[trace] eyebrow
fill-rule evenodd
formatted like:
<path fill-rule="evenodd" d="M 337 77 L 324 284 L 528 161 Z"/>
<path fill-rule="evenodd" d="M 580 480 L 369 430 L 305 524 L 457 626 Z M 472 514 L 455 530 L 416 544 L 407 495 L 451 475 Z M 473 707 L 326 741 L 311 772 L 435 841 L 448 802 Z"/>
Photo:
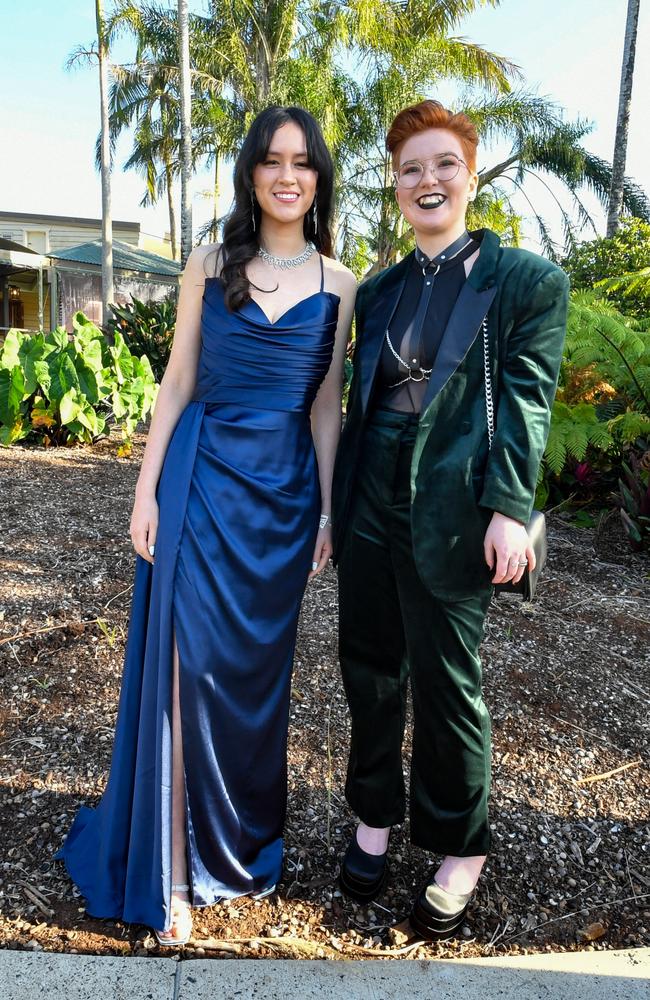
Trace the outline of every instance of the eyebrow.
<path fill-rule="evenodd" d="M 425 159 L 436 157 L 449 155 L 453 155 L 460 159 L 461 159 L 459 155 L 453 151 L 449 150 L 440 153 L 432 154 L 432 157 L 425 157 Z M 404 161 L 399 165 L 401 166 L 407 163 L 416 162 L 420 162 L 419 157 L 414 157 Z"/>
<path fill-rule="evenodd" d="M 266 154 L 266 157 L 271 156 L 280 156 L 283 154 L 280 152 L 275 150 L 269 149 Z M 292 154 L 294 158 L 302 157 L 306 158 L 308 155 L 306 150 L 299 153 Z"/>

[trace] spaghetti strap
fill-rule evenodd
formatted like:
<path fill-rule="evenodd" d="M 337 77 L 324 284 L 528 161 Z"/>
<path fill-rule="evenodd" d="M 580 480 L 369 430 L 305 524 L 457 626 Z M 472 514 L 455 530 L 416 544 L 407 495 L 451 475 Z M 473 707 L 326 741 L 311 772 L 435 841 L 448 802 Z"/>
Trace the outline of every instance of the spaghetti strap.
<path fill-rule="evenodd" d="M 319 251 L 319 257 L 321 272 L 321 279 L 320 292 L 322 293 L 324 290 L 324 271 L 323 258 Z"/>

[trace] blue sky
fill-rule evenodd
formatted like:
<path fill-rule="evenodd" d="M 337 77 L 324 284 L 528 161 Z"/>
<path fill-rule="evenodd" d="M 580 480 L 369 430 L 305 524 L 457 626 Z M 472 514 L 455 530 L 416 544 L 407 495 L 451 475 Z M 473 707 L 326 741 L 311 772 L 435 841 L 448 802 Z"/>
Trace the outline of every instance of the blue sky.
<path fill-rule="evenodd" d="M 66 72 L 65 59 L 75 46 L 93 41 L 95 29 L 93 0 L 27 0 L 19 5 L 0 0 L 4 26 L 0 39 L 0 132 L 3 154 L 0 158 L 0 210 L 99 217 L 101 201 L 99 179 L 94 169 L 94 147 L 99 121 L 97 70 L 86 67 Z M 580 116 L 596 124 L 586 143 L 590 150 L 610 160 L 612 154 L 627 0 L 503 0 L 499 9 L 483 8 L 466 18 L 456 33 L 510 58 L 522 68 L 528 88 L 556 101 L 566 109 L 568 119 Z M 647 96 L 650 92 L 650 4 L 642 4 L 628 152 L 628 172 L 650 192 L 650 125 Z M 139 206 L 144 184 L 136 174 L 118 169 L 130 153 L 126 138 L 119 145 L 113 184 L 113 218 L 140 221 L 144 230 L 161 236 L 167 226 L 165 204 L 145 210 Z M 210 213 L 209 206 L 197 195 L 194 202 L 195 225 Z M 210 185 L 208 175 L 195 179 L 196 192 Z M 483 164 L 490 165 L 499 151 L 484 151 Z M 545 213 L 549 205 L 539 191 L 534 200 Z M 127 46 L 118 49 L 116 62 L 130 58 Z M 439 96 L 449 101 L 454 90 L 445 86 Z M 203 10 L 202 0 L 193 0 L 192 9 Z"/>

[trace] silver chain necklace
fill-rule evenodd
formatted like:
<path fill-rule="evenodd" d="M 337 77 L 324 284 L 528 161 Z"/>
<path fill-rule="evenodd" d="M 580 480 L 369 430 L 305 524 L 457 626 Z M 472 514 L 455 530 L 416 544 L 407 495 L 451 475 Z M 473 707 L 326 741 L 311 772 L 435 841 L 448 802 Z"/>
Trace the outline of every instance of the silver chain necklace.
<path fill-rule="evenodd" d="M 280 257 L 272 254 L 262 247 L 258 249 L 257 254 L 264 262 L 277 269 L 288 269 L 298 267 L 307 261 L 316 250 L 316 246 L 312 241 L 308 241 L 301 253 L 293 257 Z"/>

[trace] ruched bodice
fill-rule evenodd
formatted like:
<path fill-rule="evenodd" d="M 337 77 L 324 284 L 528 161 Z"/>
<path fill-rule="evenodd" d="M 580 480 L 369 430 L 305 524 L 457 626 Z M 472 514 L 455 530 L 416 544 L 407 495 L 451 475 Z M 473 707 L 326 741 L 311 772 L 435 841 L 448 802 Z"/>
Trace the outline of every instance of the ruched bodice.
<path fill-rule="evenodd" d="M 205 288 L 202 319 L 202 343 L 194 400 L 206 403 L 245 403 L 265 409 L 309 412 L 320 384 L 330 366 L 338 315 L 338 295 L 321 290 L 292 306 L 272 324 L 260 307 L 252 298 L 238 311 L 230 311 L 225 304 L 223 283 L 217 278 L 207 278 Z"/>

